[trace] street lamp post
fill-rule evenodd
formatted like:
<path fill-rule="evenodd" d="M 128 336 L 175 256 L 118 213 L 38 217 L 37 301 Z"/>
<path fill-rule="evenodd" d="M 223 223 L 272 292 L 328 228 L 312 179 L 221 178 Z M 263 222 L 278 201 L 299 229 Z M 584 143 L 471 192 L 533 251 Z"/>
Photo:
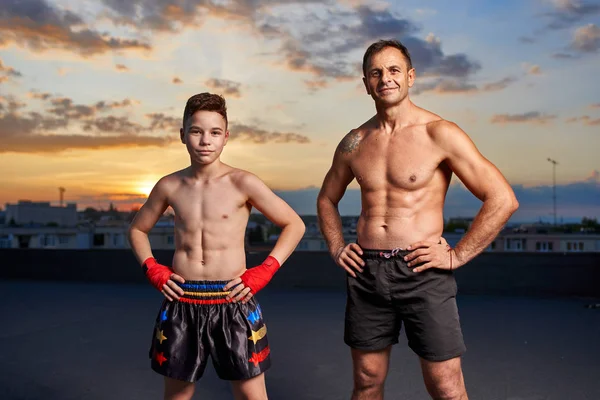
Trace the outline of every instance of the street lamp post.
<path fill-rule="evenodd" d="M 557 217 L 556 208 L 556 175 L 555 170 L 556 172 L 556 166 L 558 163 L 557 161 L 550 158 L 547 158 L 547 162 L 548 161 L 553 164 L 553 206 L 554 224 L 556 227 L 556 215 Z"/>

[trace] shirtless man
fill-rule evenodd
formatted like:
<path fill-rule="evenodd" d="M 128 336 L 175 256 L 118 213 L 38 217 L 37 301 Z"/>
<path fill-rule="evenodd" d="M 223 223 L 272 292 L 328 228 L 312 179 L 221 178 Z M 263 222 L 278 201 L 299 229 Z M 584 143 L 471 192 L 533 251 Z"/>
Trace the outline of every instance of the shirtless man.
<path fill-rule="evenodd" d="M 377 114 L 360 127 L 349 132 L 337 147 L 331 168 L 324 179 L 317 203 L 320 226 L 331 254 L 337 264 L 347 271 L 347 298 L 344 340 L 351 347 L 354 382 L 353 399 L 382 399 L 392 345 L 396 343 L 403 322 L 409 346 L 419 357 L 426 387 L 433 399 L 467 399 L 460 361 L 461 354 L 465 351 L 455 298 L 456 286 L 452 271 L 462 266 L 486 248 L 518 207 L 513 191 L 498 169 L 480 154 L 471 140 L 458 126 L 412 103 L 407 92 L 416 79 L 408 50 L 398 41 L 378 41 L 368 48 L 363 59 L 364 84 L 367 92 L 374 100 Z M 450 249 L 443 237 L 443 206 L 453 171 L 483 204 L 470 229 L 454 249 Z M 337 205 L 354 177 L 361 188 L 362 208 L 357 228 L 358 243 L 345 244 Z"/>
<path fill-rule="evenodd" d="M 220 161 L 220 155 L 229 137 L 225 99 L 218 95 L 203 93 L 191 97 L 186 104 L 180 136 L 190 156 L 191 166 L 160 179 L 131 224 L 129 235 L 131 246 L 152 285 L 166 296 L 157 316 L 150 353 L 152 369 L 165 376 L 164 399 L 180 400 L 192 398 L 197 380 L 202 377 L 209 355 L 220 378 L 231 381 L 235 399 L 267 400 L 264 372 L 270 365 L 269 348 L 261 309 L 254 295 L 267 284 L 275 272 L 291 254 L 304 234 L 304 223 L 291 207 L 278 197 L 258 178 L 249 172 L 234 168 Z M 283 230 L 269 257 L 259 266 L 246 270 L 244 244 L 245 230 L 252 206 L 259 211 Z M 148 234 L 169 205 L 175 211 L 175 249 L 172 268 L 159 264 L 152 254 Z"/>

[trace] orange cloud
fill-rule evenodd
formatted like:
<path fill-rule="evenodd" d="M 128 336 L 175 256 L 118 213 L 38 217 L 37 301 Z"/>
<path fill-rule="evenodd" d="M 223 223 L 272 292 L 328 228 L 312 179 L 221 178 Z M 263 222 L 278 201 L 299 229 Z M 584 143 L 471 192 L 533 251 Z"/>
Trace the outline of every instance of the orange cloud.
<path fill-rule="evenodd" d="M 556 119 L 556 115 L 548 115 L 542 114 L 538 112 L 528 112 L 523 114 L 498 114 L 494 115 L 491 119 L 491 123 L 497 124 L 518 123 L 523 123 L 546 124 L 552 120 Z"/>

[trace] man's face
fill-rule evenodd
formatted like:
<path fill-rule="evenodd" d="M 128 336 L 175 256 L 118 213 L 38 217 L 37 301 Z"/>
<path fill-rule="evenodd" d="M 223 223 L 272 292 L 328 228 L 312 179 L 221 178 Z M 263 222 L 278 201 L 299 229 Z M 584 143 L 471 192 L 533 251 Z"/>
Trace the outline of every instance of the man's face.
<path fill-rule="evenodd" d="M 210 111 L 196 111 L 186 122 L 184 128 L 180 131 L 181 141 L 185 144 L 192 161 L 206 165 L 211 163 L 218 159 L 229 137 L 229 133 L 226 128 L 226 124 L 225 120 L 219 113 Z"/>
<path fill-rule="evenodd" d="M 393 47 L 387 47 L 379 52 L 371 56 L 366 68 L 366 75 L 363 79 L 367 93 L 378 103 L 388 105 L 396 104 L 402 101 L 408 94 L 408 89 L 413 86 L 415 75 L 414 69 L 408 70 L 407 61 L 401 51 Z"/>

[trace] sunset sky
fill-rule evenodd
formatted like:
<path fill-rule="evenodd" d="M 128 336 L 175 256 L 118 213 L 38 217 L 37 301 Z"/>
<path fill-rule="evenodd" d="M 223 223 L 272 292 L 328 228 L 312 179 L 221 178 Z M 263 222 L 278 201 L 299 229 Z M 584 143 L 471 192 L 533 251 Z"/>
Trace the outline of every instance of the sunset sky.
<path fill-rule="evenodd" d="M 360 65 L 367 45 L 381 38 L 397 38 L 408 46 L 418 78 L 410 94 L 414 102 L 462 126 L 485 156 L 497 165 L 514 187 L 522 207 L 515 217 L 521 220 L 551 219 L 552 166 L 546 158 L 557 159 L 558 215 L 565 218 L 600 217 L 600 1 L 584 0 L 454 0 L 361 1 L 259 0 L 105 0 L 91 1 L 1 0 L 0 11 L 0 206 L 23 199 L 58 202 L 58 187 L 66 188 L 65 201 L 105 208 L 112 202 L 122 210 L 141 202 L 159 177 L 189 165 L 187 154 L 177 135 L 186 98 L 204 91 L 223 94 L 228 102 L 231 137 L 221 160 L 257 174 L 302 214 L 315 214 L 315 195 L 331 162 L 334 149 L 342 137 L 374 114 L 373 102 L 362 87 Z M 479 204 L 457 181 L 448 194 L 447 216 L 475 214 Z M 342 213 L 357 214 L 361 210 L 355 181 L 341 207 Z"/>

